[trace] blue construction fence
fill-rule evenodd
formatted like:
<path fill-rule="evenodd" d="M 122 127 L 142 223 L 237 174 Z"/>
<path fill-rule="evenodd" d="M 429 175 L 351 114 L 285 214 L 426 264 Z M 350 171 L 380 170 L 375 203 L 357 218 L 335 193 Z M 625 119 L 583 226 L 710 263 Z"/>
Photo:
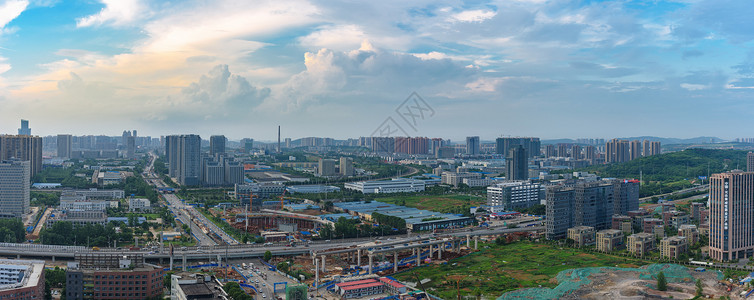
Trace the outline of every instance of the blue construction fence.
<path fill-rule="evenodd" d="M 207 264 L 192 266 L 187 266 L 187 269 L 206 268 L 207 267 L 216 267 L 220 266 L 219 264 L 215 263 L 212 264 Z M 170 267 L 162 269 L 165 271 L 170 271 Z M 173 269 L 179 270 L 183 268 L 181 267 L 174 267 Z"/>

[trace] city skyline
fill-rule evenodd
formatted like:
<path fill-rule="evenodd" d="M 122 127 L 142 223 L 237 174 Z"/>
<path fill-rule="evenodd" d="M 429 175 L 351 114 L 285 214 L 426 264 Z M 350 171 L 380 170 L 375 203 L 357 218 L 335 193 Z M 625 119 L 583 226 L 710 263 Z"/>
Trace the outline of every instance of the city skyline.
<path fill-rule="evenodd" d="M 474 134 L 487 139 L 501 135 L 538 136 L 544 139 L 567 137 L 657 136 L 672 137 L 716 136 L 722 129 L 720 119 L 740 125 L 726 128 L 731 137 L 748 136 L 746 128 L 754 124 L 748 112 L 754 85 L 752 39 L 750 13 L 753 7 L 744 1 L 658 1 L 654 2 L 492 1 L 469 3 L 426 1 L 353 4 L 320 1 L 216 2 L 99 1 L 81 2 L 11 0 L 0 4 L 0 61 L 0 132 L 15 133 L 19 118 L 31 120 L 36 135 L 94 134 L 91 126 L 114 135 L 124 128 L 137 128 L 153 136 L 186 133 L 223 134 L 236 140 L 250 135 L 259 140 L 275 140 L 275 126 L 282 125 L 284 136 L 368 137 L 387 117 L 397 118 L 395 110 L 414 90 L 433 108 L 434 114 L 421 120 L 416 128 L 403 128 L 412 136 L 442 136 L 457 140 Z"/>

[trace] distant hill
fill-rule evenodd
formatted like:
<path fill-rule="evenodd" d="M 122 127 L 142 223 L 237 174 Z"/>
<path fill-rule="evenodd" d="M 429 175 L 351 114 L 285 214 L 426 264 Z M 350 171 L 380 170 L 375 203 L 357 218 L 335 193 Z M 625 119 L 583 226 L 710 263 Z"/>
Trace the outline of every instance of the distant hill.
<path fill-rule="evenodd" d="M 643 175 L 644 184 L 641 192 L 642 196 L 651 195 L 668 192 L 688 187 L 700 176 L 728 171 L 738 168 L 745 169 L 747 151 L 735 150 L 701 149 L 688 149 L 686 150 L 645 157 L 623 163 L 596 165 L 578 170 L 597 174 L 604 178 L 638 179 Z"/>
<path fill-rule="evenodd" d="M 641 140 L 660 141 L 663 145 L 680 144 L 697 144 L 718 143 L 726 141 L 716 137 L 698 137 L 685 139 L 675 138 L 666 138 L 651 136 L 642 136 L 638 137 L 623 137 L 618 139 L 627 140 Z M 542 140 L 542 144 L 574 143 L 577 141 L 573 139 L 552 139 L 550 140 Z"/>

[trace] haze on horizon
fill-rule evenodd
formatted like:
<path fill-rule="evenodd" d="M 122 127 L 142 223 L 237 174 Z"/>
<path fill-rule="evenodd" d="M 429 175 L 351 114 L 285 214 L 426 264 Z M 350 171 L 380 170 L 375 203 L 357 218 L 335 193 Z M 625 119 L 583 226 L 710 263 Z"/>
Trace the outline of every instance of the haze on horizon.
<path fill-rule="evenodd" d="M 15 133 L 21 118 L 30 120 L 33 133 L 41 136 L 62 133 L 119 135 L 124 130 L 137 129 L 141 135 L 157 136 L 174 133 L 223 134 L 232 139 L 251 137 L 260 140 L 275 140 L 278 125 L 283 126 L 283 137 L 327 136 L 337 138 L 368 136 L 388 117 L 396 118 L 395 109 L 415 90 L 436 112 L 424 120 L 408 135 L 450 138 L 455 141 L 474 134 L 486 140 L 502 135 L 554 138 L 654 136 L 683 138 L 713 136 L 728 139 L 751 136 L 754 88 L 753 5 L 743 0 L 622 1 L 618 2 L 514 0 L 488 1 L 385 1 L 357 4 L 345 1 L 183 1 L 109 0 L 93 1 L 9 0 L 0 2 L 0 133 Z"/>

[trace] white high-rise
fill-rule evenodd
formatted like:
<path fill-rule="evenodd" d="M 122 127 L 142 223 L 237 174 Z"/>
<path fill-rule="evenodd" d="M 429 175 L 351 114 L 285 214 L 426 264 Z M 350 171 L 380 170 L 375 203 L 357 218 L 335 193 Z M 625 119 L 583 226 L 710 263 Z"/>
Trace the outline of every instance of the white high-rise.
<path fill-rule="evenodd" d="M 21 217 L 29 211 L 30 193 L 30 161 L 9 160 L 0 162 L 0 217 L 15 218 Z"/>

